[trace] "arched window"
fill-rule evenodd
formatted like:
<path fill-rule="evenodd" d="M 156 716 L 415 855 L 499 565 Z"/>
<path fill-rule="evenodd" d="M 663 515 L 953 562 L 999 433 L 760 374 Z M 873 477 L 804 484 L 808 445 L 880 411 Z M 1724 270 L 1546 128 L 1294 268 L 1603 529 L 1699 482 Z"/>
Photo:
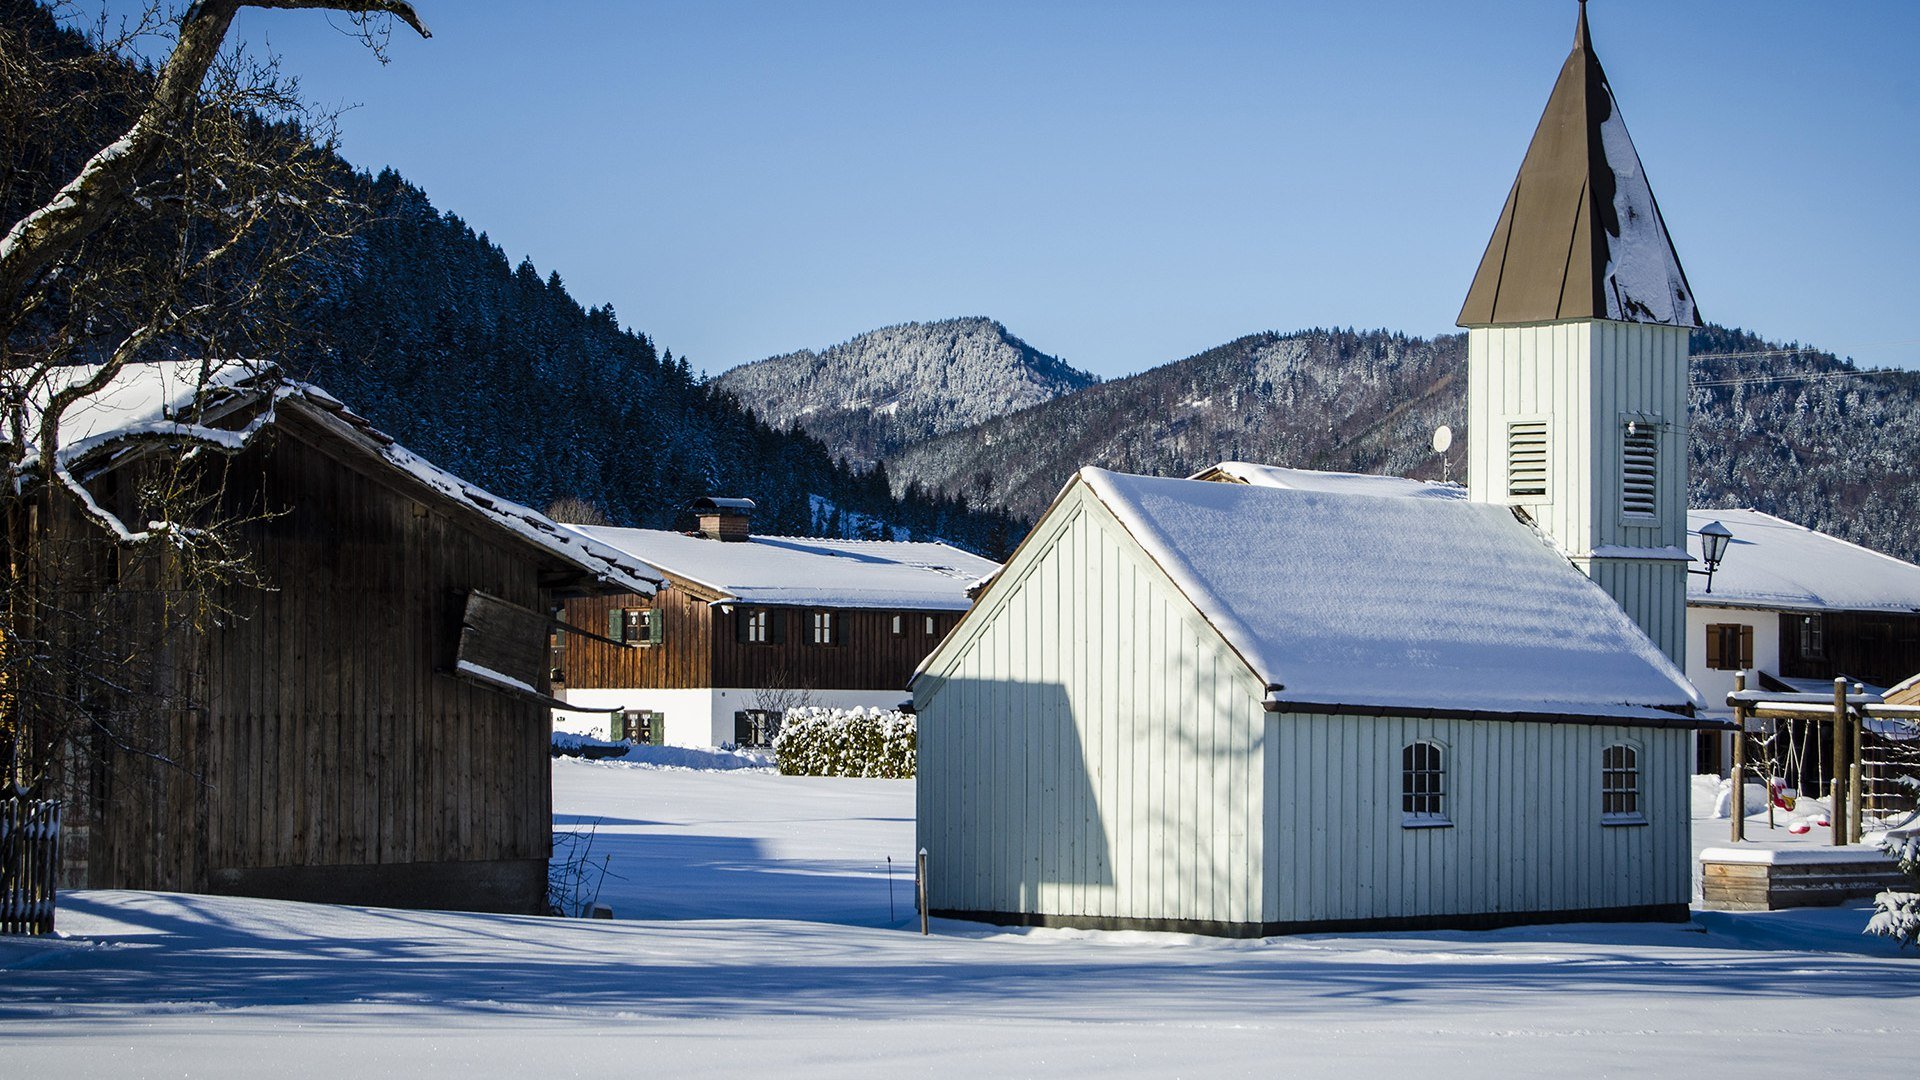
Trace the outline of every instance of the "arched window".
<path fill-rule="evenodd" d="M 1628 744 L 1614 744 L 1606 747 L 1603 753 L 1601 785 L 1603 824 L 1641 824 L 1646 822 L 1640 806 L 1640 778 L 1637 748 Z"/>
<path fill-rule="evenodd" d="M 1445 826 L 1452 824 L 1446 815 L 1444 749 L 1436 742 L 1422 740 L 1405 745 L 1402 755 L 1402 793 L 1403 827 Z"/>

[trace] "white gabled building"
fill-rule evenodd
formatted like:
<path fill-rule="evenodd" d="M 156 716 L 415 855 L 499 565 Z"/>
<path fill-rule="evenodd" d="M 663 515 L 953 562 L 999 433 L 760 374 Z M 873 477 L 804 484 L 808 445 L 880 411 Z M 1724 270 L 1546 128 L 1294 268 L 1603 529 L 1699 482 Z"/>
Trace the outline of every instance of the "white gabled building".
<path fill-rule="evenodd" d="M 1589 37 L 1583 5 L 1574 41 L 1458 320 L 1469 329 L 1471 488 L 1227 463 L 1192 479 L 1155 479 L 1083 469 L 912 682 L 920 737 L 918 830 L 929 857 L 929 906 L 937 913 L 1015 923 L 1182 929 L 1238 935 L 1355 927 L 1470 926 L 1591 918 L 1685 918 L 1691 889 L 1688 780 L 1698 698 L 1685 677 L 1686 338 L 1699 316 Z"/>
<path fill-rule="evenodd" d="M 1691 510 L 1691 533 L 1716 520 L 1733 534 L 1724 560 L 1709 582 L 1697 575 L 1690 580 L 1687 617 L 1688 675 L 1705 699 L 1710 715 L 1731 716 L 1725 702 L 1738 672 L 1748 671 L 1750 688 L 1787 692 L 1831 693 L 1832 678 L 1845 677 L 1874 689 L 1891 686 L 1920 672 L 1920 566 L 1752 509 Z M 1702 741 L 1699 769 L 1724 772 L 1731 759 L 1726 735 Z M 1812 753 L 1816 773 L 1828 767 L 1817 750 Z M 1813 789 L 1817 778 L 1797 775 L 1793 779 Z"/>
<path fill-rule="evenodd" d="M 1689 896 L 1687 782 L 1693 695 L 1682 674 L 1598 587 L 1510 510 L 1453 499 L 1428 500 L 1131 476 L 1087 468 L 1080 473 L 912 684 L 920 724 L 919 843 L 929 851 L 929 905 L 936 914 L 1041 925 L 1161 928 L 1244 935 L 1371 925 L 1492 925 L 1554 918 L 1683 918 Z"/>

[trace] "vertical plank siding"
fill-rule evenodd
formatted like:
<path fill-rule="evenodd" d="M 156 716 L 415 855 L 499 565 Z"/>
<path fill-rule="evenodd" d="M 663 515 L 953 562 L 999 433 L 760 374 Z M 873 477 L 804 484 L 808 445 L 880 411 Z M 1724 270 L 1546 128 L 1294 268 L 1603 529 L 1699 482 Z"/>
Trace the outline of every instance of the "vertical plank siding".
<path fill-rule="evenodd" d="M 913 687 L 919 715 L 918 843 L 929 852 L 929 905 L 934 911 L 1016 922 L 1179 928 L 1228 933 L 1274 932 L 1339 924 L 1530 921 L 1555 912 L 1628 911 L 1669 915 L 1689 902 L 1689 731 L 1522 721 L 1265 713 L 1262 685 L 1084 487 L 1057 504 Z M 1401 749 L 1419 738 L 1444 746 L 1447 828 L 1403 828 Z M 1621 741 L 1638 749 L 1644 825 L 1601 823 L 1602 753 Z"/>
<path fill-rule="evenodd" d="M 191 704 L 173 720 L 168 742 L 182 768 L 150 768 L 120 756 L 98 778 L 87 865 L 91 885 L 346 898 L 401 905 L 415 901 L 534 911 L 542 901 L 550 834 L 549 716 L 544 707 L 449 677 L 463 597 L 475 589 L 539 611 L 550 607 L 536 557 L 490 530 L 456 517 L 362 470 L 307 421 L 289 414 L 277 424 L 271 440 L 232 461 L 228 511 L 276 511 L 245 528 L 249 548 L 269 589 L 235 586 L 218 599 L 225 611 L 199 634 L 150 614 L 128 616 L 182 655 L 164 678 L 197 680 Z"/>
<path fill-rule="evenodd" d="M 1687 402 L 1687 328 L 1600 320 L 1573 320 L 1546 324 L 1476 328 L 1469 330 L 1469 492 L 1474 501 L 1520 505 L 1605 589 L 1673 660 L 1684 668 L 1685 567 L 1673 561 L 1590 559 L 1595 547 L 1684 548 L 1686 544 L 1688 406 Z M 1626 421 L 1645 421 L 1657 432 L 1656 515 L 1651 519 L 1622 513 L 1622 457 Z M 1507 493 L 1507 424 L 1519 420 L 1548 421 L 1548 478 L 1544 497 L 1510 498 Z"/>
<path fill-rule="evenodd" d="M 767 608 L 772 617 L 785 621 L 783 643 L 741 643 L 737 638 L 735 619 L 750 606 L 735 606 L 731 614 L 714 605 L 715 597 L 685 583 L 672 581 L 653 599 L 624 596 L 581 598 L 566 602 L 564 622 L 604 636 L 610 612 L 628 607 L 661 610 L 665 619 L 661 643 L 629 647 L 575 637 L 568 641 L 560 665 L 566 687 L 580 689 L 642 688 L 673 689 L 786 686 L 816 689 L 903 690 L 917 666 L 959 619 L 956 611 L 833 609 L 838 639 L 833 645 L 812 645 L 807 617 L 814 608 Z M 894 635 L 891 626 L 895 615 L 905 616 L 904 634 Z M 935 634 L 925 634 L 924 618 L 935 618 Z"/>
<path fill-rule="evenodd" d="M 1276 714 L 1271 729 L 1276 842 L 1266 863 L 1265 923 L 1280 924 L 1605 910 L 1688 904 L 1691 894 L 1688 774 L 1689 735 L 1685 730 L 1524 722 Z M 1401 803 L 1401 750 L 1416 740 L 1434 740 L 1445 748 L 1446 811 L 1452 827 L 1405 828 Z M 1622 742 L 1638 748 L 1644 825 L 1604 825 L 1601 820 L 1601 757 L 1605 747 Z"/>
<path fill-rule="evenodd" d="M 964 624 L 970 640 L 936 658 L 952 660 L 914 686 L 920 722 L 919 839 L 929 853 L 929 903 L 935 910 L 1011 913 L 1089 919 L 1152 919 L 1188 923 L 1245 923 L 1258 918 L 1262 878 L 1248 869 L 1260 859 L 1263 789 L 1253 781 L 1262 750 L 1261 688 L 1164 575 L 1115 532 L 1119 527 L 1097 502 L 1079 493 L 1056 511 L 988 594 L 996 608 Z"/>

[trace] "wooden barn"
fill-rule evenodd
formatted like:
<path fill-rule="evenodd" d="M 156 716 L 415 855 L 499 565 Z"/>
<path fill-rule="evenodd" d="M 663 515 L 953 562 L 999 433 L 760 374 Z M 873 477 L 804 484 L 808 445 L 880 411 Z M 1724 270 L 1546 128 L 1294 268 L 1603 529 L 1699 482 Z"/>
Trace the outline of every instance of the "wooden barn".
<path fill-rule="evenodd" d="M 190 426 L 202 441 L 229 441 L 207 513 L 233 521 L 257 583 L 237 579 L 190 608 L 174 592 L 167 559 L 120 544 L 65 502 L 48 539 L 79 555 L 63 561 L 64 610 L 107 614 L 132 660 L 86 675 L 121 686 L 120 713 L 155 706 L 147 722 L 69 747 L 65 846 L 70 887 L 165 889 L 394 906 L 530 912 L 544 911 L 551 836 L 547 639 L 551 616 L 565 598 L 611 591 L 644 595 L 654 580 L 632 561 L 525 508 L 493 496 L 415 457 L 317 388 L 234 369 L 198 390 L 197 363 L 130 366 L 68 423 L 61 457 L 100 505 L 132 521 L 151 441 Z"/>
<path fill-rule="evenodd" d="M 1468 487 L 1288 470 L 1290 477 L 1147 478 L 1083 469 L 911 684 L 919 718 L 918 833 L 929 859 L 928 902 L 934 913 L 1026 924 L 1178 929 L 1240 935 L 1328 929 L 1489 925 L 1573 919 L 1685 919 L 1691 890 L 1688 780 L 1694 729 L 1697 694 L 1685 678 L 1687 347 L 1700 314 L 1591 40 L 1583 4 L 1575 37 L 1457 320 L 1469 331 Z"/>
<path fill-rule="evenodd" d="M 969 606 L 969 588 L 999 564 L 940 543 L 764 536 L 751 532 L 751 501 L 708 497 L 692 506 L 697 531 L 580 527 L 577 531 L 645 564 L 664 582 L 653 596 L 595 596 L 569 601 L 565 621 L 592 633 L 557 636 L 554 668 L 567 704 L 577 711 L 555 713 L 562 730 L 642 742 L 691 746 L 766 746 L 785 708 L 801 705 L 894 708 L 914 670 Z"/>

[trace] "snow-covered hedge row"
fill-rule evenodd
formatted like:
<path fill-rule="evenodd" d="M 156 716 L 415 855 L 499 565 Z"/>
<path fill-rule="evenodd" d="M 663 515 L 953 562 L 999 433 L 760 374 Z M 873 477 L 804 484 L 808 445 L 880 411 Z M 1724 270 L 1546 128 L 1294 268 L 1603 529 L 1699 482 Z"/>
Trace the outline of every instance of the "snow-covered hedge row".
<path fill-rule="evenodd" d="M 869 708 L 802 707 L 787 710 L 772 746 L 781 774 L 889 778 L 912 778 L 915 770 L 916 727 L 914 718 L 898 711 Z"/>

